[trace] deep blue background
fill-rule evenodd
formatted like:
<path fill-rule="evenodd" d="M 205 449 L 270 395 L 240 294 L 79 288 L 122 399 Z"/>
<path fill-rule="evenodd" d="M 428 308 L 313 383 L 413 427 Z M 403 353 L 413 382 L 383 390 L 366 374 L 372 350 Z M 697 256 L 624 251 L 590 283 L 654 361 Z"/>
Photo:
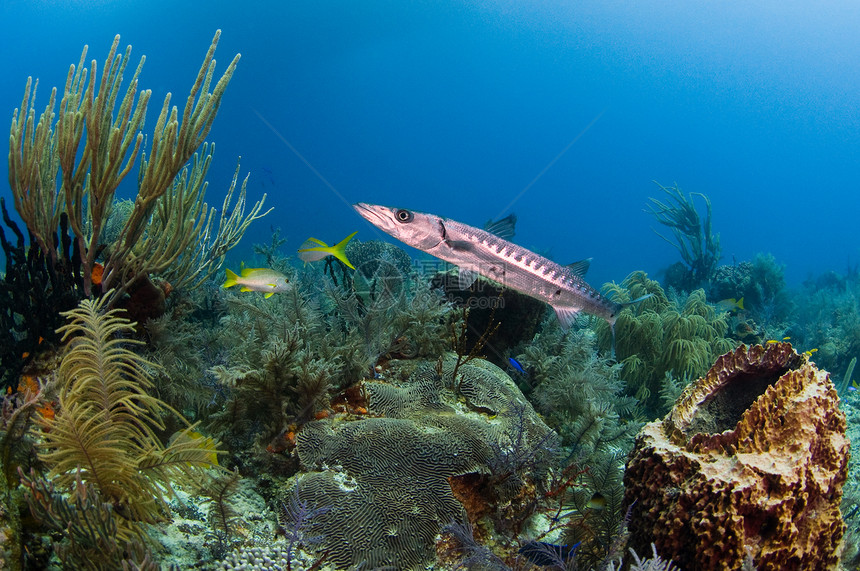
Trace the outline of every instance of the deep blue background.
<path fill-rule="evenodd" d="M 9 120 L 21 101 L 27 75 L 40 78 L 37 110 L 47 102 L 50 86 L 63 87 L 69 64 L 78 62 L 83 44 L 90 44 L 88 58 L 103 61 L 115 33 L 122 34 L 121 46 L 133 45 L 132 64 L 147 55 L 140 86 L 153 89 L 146 129 L 151 131 L 167 90 L 181 107 L 215 29 L 224 31 L 216 56 L 220 73 L 235 52 L 243 55 L 210 136 L 218 147 L 210 178 L 210 201 L 219 204 L 240 154 L 253 200 L 266 191 L 275 211 L 248 233 L 242 247 L 268 240 L 270 226 L 282 227 L 290 253 L 310 235 L 333 243 L 358 228 L 360 240 L 378 236 L 347 204 L 360 200 L 433 212 L 477 225 L 513 210 L 519 217 L 517 243 L 552 254 L 560 263 L 594 256 L 589 281 L 597 285 L 643 268 L 653 274 L 678 259 L 676 251 L 653 233 L 654 219 L 643 211 L 649 196 L 659 196 L 654 180 L 711 196 L 715 229 L 722 237 L 725 264 L 770 251 L 785 265 L 791 283 L 830 269 L 841 271 L 860 260 L 857 228 L 860 133 L 860 5 L 856 2 L 620 2 L 254 1 L 41 2 L 4 0 L 0 5 L 0 108 Z M 131 176 L 121 195 L 134 193 Z"/>

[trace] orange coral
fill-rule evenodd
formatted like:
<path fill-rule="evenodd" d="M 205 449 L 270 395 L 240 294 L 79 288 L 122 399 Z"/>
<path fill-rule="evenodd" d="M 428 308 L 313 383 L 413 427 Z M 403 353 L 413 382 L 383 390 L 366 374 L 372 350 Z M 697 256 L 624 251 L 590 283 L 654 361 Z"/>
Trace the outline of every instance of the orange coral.
<path fill-rule="evenodd" d="M 17 392 L 27 401 L 40 391 L 40 386 L 37 378 L 32 375 L 25 374 L 21 376 L 17 389 Z"/>
<path fill-rule="evenodd" d="M 639 434 L 625 474 L 625 503 L 631 506 L 631 548 L 646 553 L 653 541 L 661 557 L 672 560 L 683 569 L 740 569 L 748 552 L 759 570 L 828 569 L 838 566 L 838 545 L 845 528 L 839 509 L 842 487 L 846 479 L 849 444 L 845 434 L 846 422 L 828 373 L 818 370 L 805 355 L 798 355 L 787 342 L 740 349 L 720 357 L 705 376 L 687 387 L 665 419 L 647 424 Z"/>
<path fill-rule="evenodd" d="M 104 268 L 101 263 L 95 263 L 92 268 L 91 275 L 92 284 L 97 286 L 101 285 L 102 281 Z"/>

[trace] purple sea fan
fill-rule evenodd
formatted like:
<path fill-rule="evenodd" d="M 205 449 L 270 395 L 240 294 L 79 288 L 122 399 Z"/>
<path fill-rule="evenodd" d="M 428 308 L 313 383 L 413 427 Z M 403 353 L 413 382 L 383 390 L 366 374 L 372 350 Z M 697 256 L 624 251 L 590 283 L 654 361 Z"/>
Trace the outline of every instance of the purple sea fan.
<path fill-rule="evenodd" d="M 299 486 L 295 487 L 286 501 L 280 502 L 278 513 L 279 534 L 283 534 L 287 542 L 287 562 L 293 561 L 294 550 L 300 547 L 311 548 L 322 541 L 325 536 L 312 534 L 311 529 L 314 519 L 328 512 L 332 507 L 326 506 L 312 508 L 309 502 L 299 497 Z M 321 564 L 327 555 L 325 553 L 314 565 Z"/>

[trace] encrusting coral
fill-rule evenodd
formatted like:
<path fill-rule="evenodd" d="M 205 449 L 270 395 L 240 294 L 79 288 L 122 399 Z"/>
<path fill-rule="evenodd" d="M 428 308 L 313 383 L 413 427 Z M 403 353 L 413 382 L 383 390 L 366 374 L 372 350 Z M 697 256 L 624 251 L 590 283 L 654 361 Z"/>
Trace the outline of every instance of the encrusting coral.
<path fill-rule="evenodd" d="M 847 471 L 849 443 L 845 435 L 845 416 L 838 408 L 838 397 L 828 374 L 794 351 L 789 343 L 740 348 L 719 358 L 707 374 L 685 389 L 672 411 L 662 420 L 650 423 L 641 430 L 625 474 L 626 504 L 631 508 L 631 547 L 642 553 L 653 542 L 662 557 L 673 560 L 682 569 L 740 569 L 750 556 L 759 570 L 836 569 L 839 558 L 838 546 L 845 528 L 839 507 Z"/>

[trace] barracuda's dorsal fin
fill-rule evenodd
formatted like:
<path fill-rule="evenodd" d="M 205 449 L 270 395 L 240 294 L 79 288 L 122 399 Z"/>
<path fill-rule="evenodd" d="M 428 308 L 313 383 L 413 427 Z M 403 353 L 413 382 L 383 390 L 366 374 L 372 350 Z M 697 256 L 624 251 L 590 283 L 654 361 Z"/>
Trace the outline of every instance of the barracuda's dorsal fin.
<path fill-rule="evenodd" d="M 584 278 L 587 272 L 590 267 L 590 263 L 593 258 L 587 258 L 564 266 L 569 270 L 575 275 L 581 278 Z"/>
<path fill-rule="evenodd" d="M 491 220 L 486 223 L 483 229 L 490 233 L 491 233 L 500 238 L 507 240 L 511 240 L 515 234 L 515 226 L 517 219 L 516 215 L 512 213 L 506 217 L 496 221 Z"/>
<path fill-rule="evenodd" d="M 579 312 L 579 309 L 564 307 L 553 307 L 559 320 L 559 322 L 563 330 L 566 331 L 572 326 Z"/>

